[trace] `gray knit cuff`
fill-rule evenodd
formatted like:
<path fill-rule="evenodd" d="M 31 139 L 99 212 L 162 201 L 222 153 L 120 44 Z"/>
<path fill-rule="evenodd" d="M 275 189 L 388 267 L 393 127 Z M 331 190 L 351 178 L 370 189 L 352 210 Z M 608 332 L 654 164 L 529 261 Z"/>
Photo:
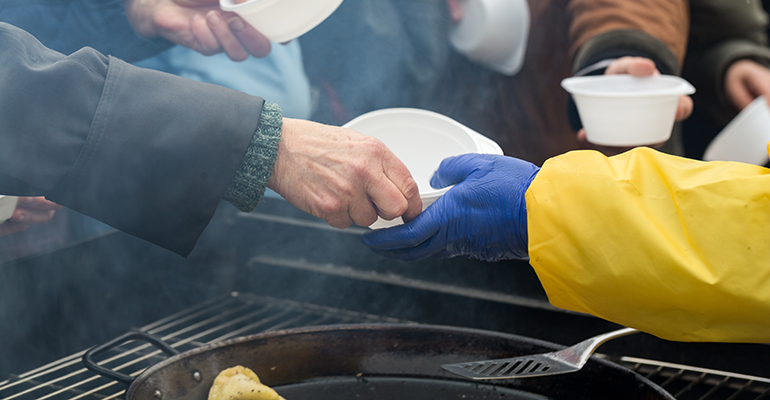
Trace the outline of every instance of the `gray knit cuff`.
<path fill-rule="evenodd" d="M 232 182 L 223 199 L 232 204 L 241 211 L 250 212 L 254 210 L 264 194 L 267 183 L 271 176 L 277 155 L 282 129 L 282 111 L 278 105 L 266 102 L 263 106 L 257 129 Z"/>

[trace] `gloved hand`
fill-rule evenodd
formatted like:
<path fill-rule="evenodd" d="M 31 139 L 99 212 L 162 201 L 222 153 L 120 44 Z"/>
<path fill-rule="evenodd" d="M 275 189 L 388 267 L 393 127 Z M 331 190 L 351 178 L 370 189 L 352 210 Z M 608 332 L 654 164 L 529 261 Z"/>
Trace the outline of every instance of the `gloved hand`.
<path fill-rule="evenodd" d="M 528 257 L 527 218 L 524 194 L 539 170 L 537 166 L 525 161 L 510 157 L 485 154 L 467 154 L 445 159 L 431 180 L 431 184 L 435 189 L 455 184 L 452 188 L 411 222 L 403 225 L 366 232 L 363 236 L 363 242 L 379 254 L 404 260 L 413 260 L 433 256 L 444 258 L 462 256 L 488 261 L 496 261 L 506 259 L 523 259 Z"/>

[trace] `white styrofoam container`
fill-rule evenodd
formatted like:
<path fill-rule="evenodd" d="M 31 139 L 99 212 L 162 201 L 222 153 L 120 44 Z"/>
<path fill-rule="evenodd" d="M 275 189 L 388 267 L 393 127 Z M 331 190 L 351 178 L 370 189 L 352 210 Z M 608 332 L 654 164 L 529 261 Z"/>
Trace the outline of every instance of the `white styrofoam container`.
<path fill-rule="evenodd" d="M 1 223 L 11 218 L 16 207 L 18 201 L 18 197 L 14 196 L 10 196 L 0 195 L 0 223 Z"/>
<path fill-rule="evenodd" d="M 769 162 L 767 146 L 770 141 L 770 108 L 764 96 L 759 96 L 741 111 L 711 142 L 704 153 L 704 161 L 735 161 L 763 166 Z"/>
<path fill-rule="evenodd" d="M 589 142 L 600 145 L 613 146 L 633 146 L 659 144 L 665 142 L 670 138 L 673 128 L 680 95 L 695 93 L 695 88 L 685 80 L 676 76 L 664 75 L 637 77 L 623 74 L 575 77 L 564 79 L 560 85 L 572 95 L 574 100 Z"/>
<path fill-rule="evenodd" d="M 219 4 L 222 10 L 235 13 L 273 42 L 282 43 L 290 41 L 306 33 L 329 17 L 339 6 L 343 0 L 250 0 L 243 3 L 237 3 L 233 0 L 220 0 Z"/>
<path fill-rule="evenodd" d="M 426 110 L 410 108 L 391 108 L 369 112 L 354 119 L 343 126 L 366 135 L 375 137 L 384 143 L 406 166 L 417 183 L 424 210 L 452 187 L 435 189 L 430 186 L 430 180 L 443 159 L 449 157 L 469 153 L 504 154 L 497 143 L 475 131 L 444 115 Z M 369 227 L 375 229 L 398 225 L 404 223 L 400 217 L 390 221 L 380 218 Z"/>

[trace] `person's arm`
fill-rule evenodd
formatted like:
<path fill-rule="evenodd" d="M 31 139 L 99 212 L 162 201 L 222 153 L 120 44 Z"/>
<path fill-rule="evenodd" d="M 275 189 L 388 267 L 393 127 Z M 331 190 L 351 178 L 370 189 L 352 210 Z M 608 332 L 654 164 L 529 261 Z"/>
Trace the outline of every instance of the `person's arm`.
<path fill-rule="evenodd" d="M 269 104 L 262 113 L 263 99 L 237 91 L 140 68 L 87 48 L 66 56 L 46 48 L 26 32 L 0 22 L 0 105 L 0 193 L 23 196 L 45 196 L 50 200 L 183 255 L 188 255 L 223 197 L 240 208 L 250 211 L 259 201 L 266 185 L 270 185 L 291 203 L 340 227 L 355 223 L 370 225 L 377 216 L 413 218 L 422 210 L 417 187 L 405 166 L 381 142 L 350 130 L 303 121 L 284 120 L 278 107 Z"/>
<path fill-rule="evenodd" d="M 4 221 L 0 222 L 0 237 L 11 234 L 25 231 L 33 225 L 44 224 L 51 220 L 54 216 L 57 210 L 61 209 L 62 207 L 41 197 L 20 197 L 10 218 Z"/>
<path fill-rule="evenodd" d="M 683 76 L 694 84 L 699 90 L 694 96 L 699 106 L 703 108 L 721 124 L 725 124 L 753 98 L 763 94 L 770 94 L 767 88 L 767 70 L 770 65 L 770 51 L 767 34 L 768 16 L 759 1 L 737 2 L 726 0 L 694 0 L 691 5 L 692 21 L 692 28 L 686 61 L 683 70 Z"/>
<path fill-rule="evenodd" d="M 24 196 L 45 196 L 50 200 L 184 255 L 189 254 L 228 188 L 257 128 L 263 99 L 235 91 L 135 67 L 87 48 L 66 56 L 46 48 L 23 30 L 0 23 L 0 88 L 0 184 L 2 193 Z"/>
<path fill-rule="evenodd" d="M 647 148 L 639 148 L 609 159 L 594 151 L 571 152 L 548 160 L 526 193 L 530 261 L 554 306 L 590 314 L 671 340 L 689 341 L 768 342 L 770 337 L 770 248 L 767 244 L 770 210 L 767 189 L 770 185 L 770 170 L 740 163 L 702 162 L 666 155 Z"/>
<path fill-rule="evenodd" d="M 587 313 L 667 339 L 685 341 L 770 342 L 770 247 L 767 242 L 770 225 L 770 169 L 740 163 L 704 162 L 667 155 L 648 148 L 640 148 L 609 158 L 595 151 L 574 151 L 548 160 L 541 168 L 511 157 L 470 154 L 444 160 L 431 183 L 436 187 L 456 184 L 411 223 L 365 233 L 362 241 L 379 254 L 406 260 L 423 258 L 464 256 L 489 261 L 528 257 L 553 306 Z"/>

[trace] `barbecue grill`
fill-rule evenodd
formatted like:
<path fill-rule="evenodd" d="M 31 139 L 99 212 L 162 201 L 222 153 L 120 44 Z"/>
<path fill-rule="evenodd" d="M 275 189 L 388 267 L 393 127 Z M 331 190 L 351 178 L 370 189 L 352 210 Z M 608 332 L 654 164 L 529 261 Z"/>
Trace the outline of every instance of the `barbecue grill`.
<path fill-rule="evenodd" d="M 108 341 L 134 328 L 161 336 L 179 351 L 191 351 L 225 340 L 290 328 L 344 324 L 440 325 L 497 332 L 566 345 L 621 327 L 597 318 L 552 307 L 529 264 L 517 261 L 486 263 L 460 258 L 407 263 L 377 256 L 359 242 L 363 228 L 335 229 L 275 197 L 264 198 L 255 212 L 244 214 L 223 203 L 188 260 L 121 232 L 99 230 L 95 235 L 36 241 L 28 251 L 0 255 L 0 349 L 0 400 L 121 399 L 126 386 L 87 371 L 80 360 L 86 349 Z M 318 91 L 315 121 L 340 125 L 365 112 L 386 107 L 418 107 L 442 113 L 496 140 L 507 154 L 541 164 L 545 159 L 577 147 L 575 134 L 565 119 L 566 95 L 558 83 L 572 72 L 568 54 L 553 49 L 568 48 L 568 17 L 564 1 L 532 1 L 532 25 L 525 65 L 519 77 L 504 77 L 484 70 L 448 50 L 445 37 L 415 32 L 422 30 L 441 30 L 447 19 L 441 12 L 421 13 L 421 9 L 441 3 L 401 1 L 393 9 L 404 24 L 391 24 L 396 31 L 379 36 L 362 26 L 361 8 L 381 19 L 383 0 L 345 2 L 333 16 L 302 39 L 308 75 Z M 770 399 L 770 344 L 674 343 L 640 333 L 607 342 L 595 356 L 637 371 L 679 399 Z M 146 344 L 126 343 L 97 360 L 134 376 L 167 358 Z M 39 231 L 76 224 L 92 226 L 83 216 L 65 209 Z"/>
<path fill-rule="evenodd" d="M 3 315 L 15 323 L 2 326 L 0 349 L 3 372 L 0 384 L 0 399 L 119 399 L 126 386 L 98 376 L 84 368 L 80 359 L 85 349 L 109 340 L 135 327 L 163 338 L 182 352 L 220 341 L 259 333 L 298 327 L 343 324 L 441 324 L 505 332 L 567 345 L 618 327 L 610 322 L 550 307 L 532 269 L 522 262 L 484 263 L 464 259 L 434 260 L 406 263 L 377 256 L 359 243 L 361 227 L 338 231 L 323 222 L 298 211 L 281 199 L 267 198 L 254 213 L 242 214 L 224 204 L 188 260 L 122 233 L 113 231 L 0 266 Z M 679 399 L 761 399 L 770 394 L 769 345 L 760 344 L 672 343 L 641 333 L 605 343 L 596 357 L 613 361 L 644 375 Z M 133 376 L 167 357 L 159 351 L 142 343 L 127 343 L 98 360 Z"/>

